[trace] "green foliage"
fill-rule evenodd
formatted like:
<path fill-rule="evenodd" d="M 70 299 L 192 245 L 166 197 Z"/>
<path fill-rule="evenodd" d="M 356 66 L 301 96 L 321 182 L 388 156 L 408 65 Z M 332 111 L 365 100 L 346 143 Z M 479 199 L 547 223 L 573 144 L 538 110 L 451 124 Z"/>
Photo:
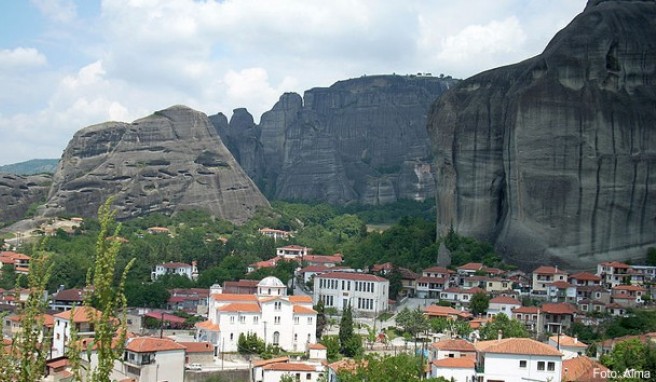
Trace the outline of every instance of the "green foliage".
<path fill-rule="evenodd" d="M 515 319 L 511 319 L 503 313 L 495 315 L 493 320 L 483 325 L 480 331 L 481 340 L 490 340 L 497 339 L 498 337 L 499 330 L 501 330 L 503 338 L 509 338 L 513 337 L 522 338 L 526 338 L 530 337 L 530 333 L 526 329 L 523 323 Z"/>
<path fill-rule="evenodd" d="M 458 235 L 452 228 L 444 239 L 445 246 L 451 251 L 452 257 L 452 266 L 459 266 L 471 262 L 480 262 L 488 266 L 502 266 L 503 264 L 500 257 L 495 253 L 491 244 L 471 238 Z"/>
<path fill-rule="evenodd" d="M 286 285 L 293 276 L 294 271 L 298 265 L 296 262 L 281 261 L 277 262 L 275 267 L 269 268 L 261 268 L 245 276 L 247 279 L 260 280 L 266 277 L 270 276 L 274 276 L 278 278 Z"/>
<path fill-rule="evenodd" d="M 362 346 L 361 339 L 354 331 L 352 309 L 349 303 L 343 311 L 340 323 L 339 335 L 340 349 L 341 353 L 348 357 L 353 357 L 360 353 Z"/>
<path fill-rule="evenodd" d="M 415 339 L 419 333 L 427 330 L 429 326 L 427 318 L 419 308 L 411 310 L 406 307 L 396 315 L 396 324 L 402 328 L 407 332 Z"/>
<path fill-rule="evenodd" d="M 389 298 L 395 300 L 397 299 L 398 295 L 402 289 L 403 286 L 402 281 L 402 275 L 395 263 L 392 269 L 385 277 L 389 280 Z"/>
<path fill-rule="evenodd" d="M 656 248 L 652 247 L 650 247 L 647 252 L 647 256 L 646 261 L 647 265 L 651 265 L 652 266 L 656 265 Z"/>
<path fill-rule="evenodd" d="M 612 370 L 622 372 L 628 369 L 641 370 L 656 370 L 656 346 L 652 343 L 644 343 L 637 339 L 633 339 L 617 343 L 614 347 L 611 353 L 602 356 L 600 360 L 603 364 Z"/>
<path fill-rule="evenodd" d="M 316 330 L 315 334 L 317 339 L 320 339 L 323 333 L 323 331 L 328 322 L 325 312 L 325 305 L 323 301 L 319 300 L 318 304 L 314 308 L 317 312 L 316 326 Z"/>
<path fill-rule="evenodd" d="M 472 314 L 476 316 L 486 313 L 489 306 L 490 297 L 484 292 L 477 292 L 471 297 L 469 308 Z"/>
<path fill-rule="evenodd" d="M 153 283 L 148 283 L 129 281 L 126 284 L 125 294 L 127 301 L 127 305 L 131 306 L 153 308 L 165 308 L 170 296 L 166 286 L 159 280 Z"/>
<path fill-rule="evenodd" d="M 320 343 L 327 347 L 327 357 L 329 362 L 333 362 L 341 358 L 340 349 L 340 341 L 338 336 L 330 335 L 326 336 L 322 336 Z"/>
<path fill-rule="evenodd" d="M 656 311 L 640 309 L 641 310 L 634 310 L 625 316 L 613 318 L 604 332 L 607 338 L 613 338 L 628 335 L 639 334 L 649 332 L 656 331 Z"/>
<path fill-rule="evenodd" d="M 339 382 L 359 382 L 363 381 L 390 382 L 396 382 L 400 381 L 409 382 L 419 382 L 422 378 L 424 363 L 424 358 L 403 353 L 395 356 L 382 356 L 378 354 L 369 354 L 364 357 L 363 362 L 356 361 L 357 367 L 355 371 L 344 370 L 338 373 Z M 435 379 L 428 379 L 428 381 L 439 381 Z"/>
<path fill-rule="evenodd" d="M 430 330 L 434 333 L 442 333 L 442 332 L 450 327 L 449 323 L 447 319 L 443 317 L 436 317 L 438 318 L 433 318 L 428 321 L 429 326 Z"/>
<path fill-rule="evenodd" d="M 241 333 L 238 339 L 238 352 L 241 354 L 263 354 L 266 349 L 266 345 L 263 339 L 258 338 L 255 333 L 248 333 L 245 335 Z"/>

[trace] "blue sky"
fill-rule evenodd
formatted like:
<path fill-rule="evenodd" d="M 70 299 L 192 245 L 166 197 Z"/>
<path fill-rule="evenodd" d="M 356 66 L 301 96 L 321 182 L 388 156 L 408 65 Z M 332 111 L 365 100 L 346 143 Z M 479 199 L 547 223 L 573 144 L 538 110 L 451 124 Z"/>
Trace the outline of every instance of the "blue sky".
<path fill-rule="evenodd" d="M 270 109 L 284 91 L 302 92 L 313 87 L 330 85 L 339 80 L 370 74 L 431 72 L 465 78 L 487 69 L 513 63 L 540 53 L 555 33 L 569 23 L 585 6 L 586 0 L 382 0 L 341 0 L 325 1 L 303 0 L 14 0 L 0 2 L 0 135 L 3 148 L 0 152 L 0 165 L 36 158 L 58 158 L 75 132 L 85 126 L 110 120 L 131 121 L 175 104 L 183 104 L 209 114 L 222 112 L 230 117 L 234 108 L 246 107 L 258 122 L 262 112 Z"/>

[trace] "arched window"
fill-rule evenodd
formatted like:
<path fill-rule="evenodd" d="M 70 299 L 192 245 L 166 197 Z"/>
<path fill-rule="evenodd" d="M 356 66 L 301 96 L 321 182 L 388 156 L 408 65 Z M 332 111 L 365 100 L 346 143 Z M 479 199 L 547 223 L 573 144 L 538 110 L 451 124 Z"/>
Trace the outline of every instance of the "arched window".
<path fill-rule="evenodd" d="M 277 331 L 275 331 L 273 335 L 273 344 L 277 346 L 278 344 L 279 346 L 280 333 Z"/>

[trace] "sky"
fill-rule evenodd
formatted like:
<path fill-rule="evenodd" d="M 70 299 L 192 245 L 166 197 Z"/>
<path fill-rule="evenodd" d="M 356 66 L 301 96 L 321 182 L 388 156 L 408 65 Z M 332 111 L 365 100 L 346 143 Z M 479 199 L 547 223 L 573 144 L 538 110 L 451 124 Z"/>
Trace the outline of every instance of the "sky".
<path fill-rule="evenodd" d="M 327 87 L 337 81 L 366 75 L 427 73 L 448 75 L 463 79 L 485 70 L 517 62 L 541 53 L 552 37 L 585 8 L 584 0 L 214 0 L 13 0 L 0 2 L 0 165 L 38 158 L 59 158 L 75 132 L 86 126 L 112 120 L 129 122 L 173 105 L 182 104 L 211 115 L 222 111 L 229 118 L 235 108 L 246 107 L 258 123 L 262 113 L 271 109 L 283 92 L 302 92 L 313 87 Z"/>

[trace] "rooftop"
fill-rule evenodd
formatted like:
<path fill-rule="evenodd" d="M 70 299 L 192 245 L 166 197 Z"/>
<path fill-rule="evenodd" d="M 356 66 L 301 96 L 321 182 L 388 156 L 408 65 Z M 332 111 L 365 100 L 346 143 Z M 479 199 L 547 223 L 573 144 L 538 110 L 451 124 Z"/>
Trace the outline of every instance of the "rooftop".
<path fill-rule="evenodd" d="M 532 355 L 551 356 L 562 357 L 562 354 L 556 349 L 548 345 L 529 338 L 507 338 L 505 339 L 486 341 L 481 341 L 476 344 L 477 350 L 484 353 L 510 354 L 527 355 Z"/>
<path fill-rule="evenodd" d="M 129 339 L 126 346 L 126 350 L 138 353 L 149 353 L 161 351 L 182 350 L 186 350 L 185 346 L 169 339 L 149 337 L 136 337 L 138 338 Z"/>
<path fill-rule="evenodd" d="M 475 357 L 461 357 L 457 358 L 446 358 L 433 361 L 433 365 L 438 368 L 451 368 L 470 369 L 474 369 L 476 361 Z"/>
<path fill-rule="evenodd" d="M 430 347 L 439 350 L 447 350 L 463 352 L 476 352 L 476 349 L 473 343 L 470 342 L 463 339 L 448 339 L 437 342 L 431 344 Z"/>

